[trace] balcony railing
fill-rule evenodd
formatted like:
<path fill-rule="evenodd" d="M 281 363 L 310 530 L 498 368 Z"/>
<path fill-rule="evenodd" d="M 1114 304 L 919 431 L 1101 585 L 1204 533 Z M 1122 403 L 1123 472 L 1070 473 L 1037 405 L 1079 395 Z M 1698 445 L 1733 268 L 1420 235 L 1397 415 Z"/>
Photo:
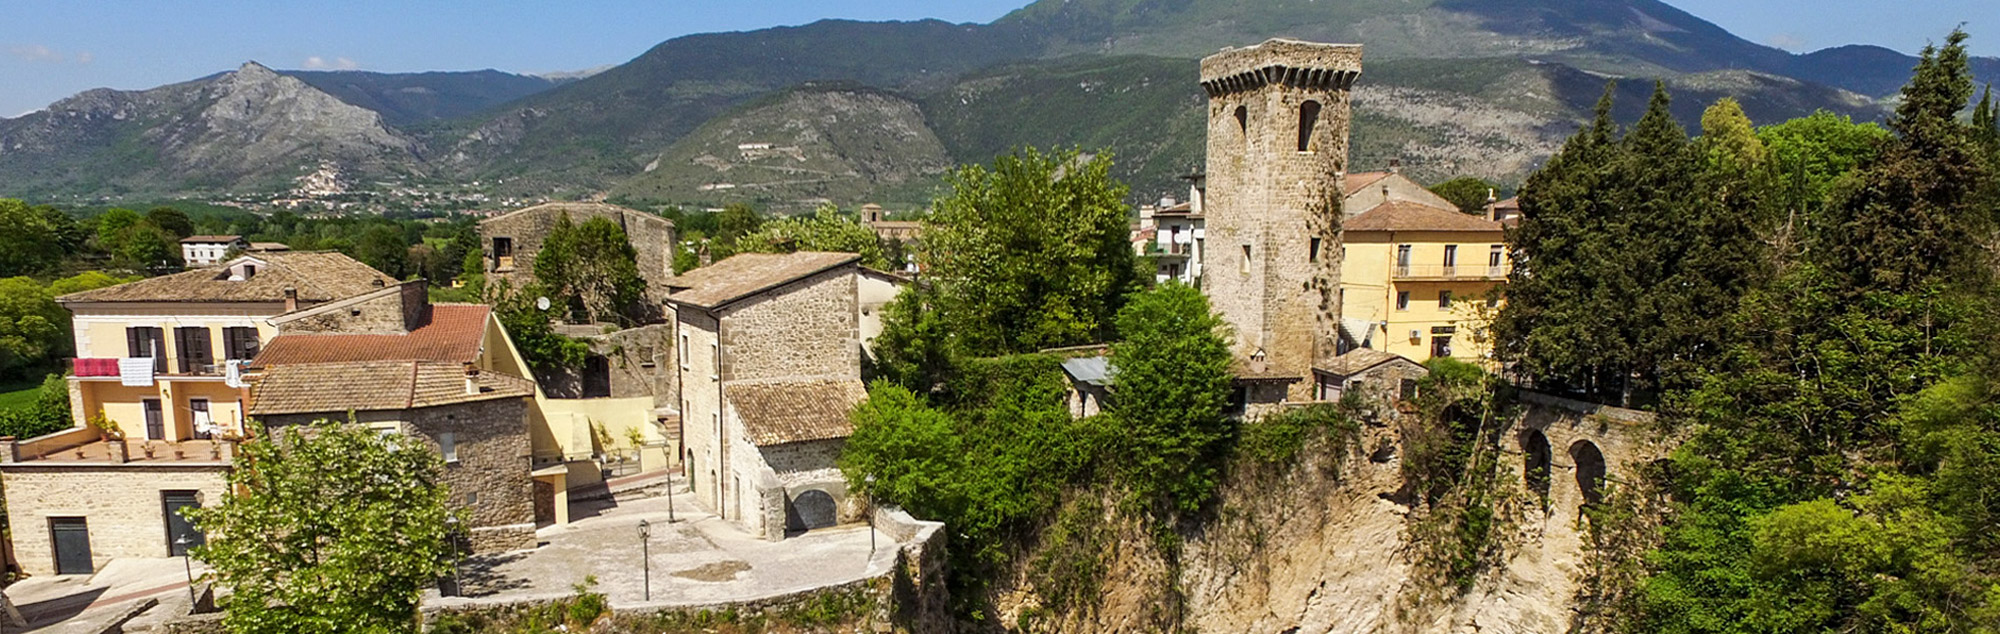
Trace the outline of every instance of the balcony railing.
<path fill-rule="evenodd" d="M 1398 265 L 1394 268 L 1393 275 L 1396 280 L 1501 280 L 1507 277 L 1511 269 L 1511 265 L 1489 266 L 1426 265 Z"/>

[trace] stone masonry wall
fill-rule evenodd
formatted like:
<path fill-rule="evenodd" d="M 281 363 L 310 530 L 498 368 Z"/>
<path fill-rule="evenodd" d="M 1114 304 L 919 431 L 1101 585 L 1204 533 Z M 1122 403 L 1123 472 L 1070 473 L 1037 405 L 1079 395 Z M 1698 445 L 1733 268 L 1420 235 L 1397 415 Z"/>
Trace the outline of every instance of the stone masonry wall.
<path fill-rule="evenodd" d="M 654 397 L 656 407 L 680 407 L 676 400 L 674 323 L 650 325 L 607 333 L 587 339 L 593 353 L 605 356 L 609 362 L 611 397 L 618 398 L 648 396 Z"/>
<path fill-rule="evenodd" d="M 351 303 L 339 302 L 307 310 L 308 314 L 284 323 L 283 331 L 289 333 L 396 334 L 406 333 L 411 329 L 422 324 L 428 317 L 428 300 L 424 281 L 414 281 L 403 284 L 395 290 L 384 290 L 355 300 Z"/>
<path fill-rule="evenodd" d="M 356 412 L 355 421 L 360 423 L 405 422 L 405 431 L 435 451 L 440 451 L 439 434 L 453 433 L 457 461 L 445 465 L 444 480 L 452 493 L 451 502 L 466 509 L 473 552 L 488 552 L 532 548 L 536 545 L 533 485 L 530 469 L 531 450 L 526 421 L 528 403 L 526 399 L 494 399 L 410 410 Z M 345 412 L 268 416 L 261 419 L 272 427 L 310 423 L 321 418 L 348 420 Z"/>
<path fill-rule="evenodd" d="M 792 378 L 859 379 L 860 361 L 855 272 L 852 266 L 836 268 L 786 285 L 728 307 L 722 315 L 721 336 L 724 343 L 722 373 L 725 381 Z"/>
<path fill-rule="evenodd" d="M 161 558 L 169 556 L 170 547 L 162 494 L 173 489 L 201 491 L 206 505 L 218 504 L 225 491 L 224 474 L 227 467 L 220 464 L 180 466 L 150 465 L 78 465 L 42 466 L 16 463 L 1 472 L 15 555 L 23 571 L 31 575 L 51 575 L 55 571 L 49 521 L 51 517 L 84 517 L 88 526 L 93 567 L 101 567 L 112 558 Z"/>
<path fill-rule="evenodd" d="M 561 216 L 567 214 L 572 222 L 579 225 L 592 218 L 603 217 L 622 227 L 635 251 L 640 276 L 647 282 L 647 294 L 655 303 L 666 295 L 666 282 L 672 278 L 671 256 L 676 234 L 672 221 L 648 213 L 602 203 L 555 203 L 526 209 L 482 221 L 479 228 L 488 274 L 511 281 L 517 288 L 532 281 L 534 255 L 539 251 L 543 239 Z M 509 237 L 513 242 L 514 266 L 507 270 L 498 270 L 493 245 L 494 237 Z"/>
<path fill-rule="evenodd" d="M 1314 365 L 1332 358 L 1339 320 L 1341 176 L 1346 170 L 1350 113 L 1347 83 L 1360 69 L 1360 47 L 1273 41 L 1255 47 L 1225 51 L 1202 61 L 1202 83 L 1210 91 L 1207 161 L 1207 258 L 1203 283 L 1213 305 L 1237 330 L 1236 354 L 1243 359 L 1262 348 L 1273 372 L 1308 378 Z M 1320 108 L 1304 151 L 1298 149 L 1304 103 L 1314 101 Z M 1311 381 L 1302 381 L 1291 386 L 1289 399 L 1310 400 Z"/>

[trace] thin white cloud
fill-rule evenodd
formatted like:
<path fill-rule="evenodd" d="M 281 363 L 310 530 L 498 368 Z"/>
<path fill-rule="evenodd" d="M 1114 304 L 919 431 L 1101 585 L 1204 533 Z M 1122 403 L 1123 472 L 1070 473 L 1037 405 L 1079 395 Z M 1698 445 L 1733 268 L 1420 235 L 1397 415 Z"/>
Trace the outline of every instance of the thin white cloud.
<path fill-rule="evenodd" d="M 327 58 L 319 56 L 309 56 L 303 63 L 304 68 L 312 70 L 350 70 L 358 68 L 358 64 L 351 59 L 343 57 Z"/>
<path fill-rule="evenodd" d="M 63 55 L 46 46 L 37 44 L 8 47 L 8 53 L 12 56 L 29 62 L 50 62 L 59 63 L 63 61 Z"/>
<path fill-rule="evenodd" d="M 1807 41 L 1801 36 L 1791 33 L 1779 33 L 1766 38 L 1765 44 L 1789 51 L 1801 51 L 1808 45 Z"/>
<path fill-rule="evenodd" d="M 86 65 L 92 63 L 94 60 L 94 54 L 88 51 L 81 51 L 74 56 L 77 63 Z"/>

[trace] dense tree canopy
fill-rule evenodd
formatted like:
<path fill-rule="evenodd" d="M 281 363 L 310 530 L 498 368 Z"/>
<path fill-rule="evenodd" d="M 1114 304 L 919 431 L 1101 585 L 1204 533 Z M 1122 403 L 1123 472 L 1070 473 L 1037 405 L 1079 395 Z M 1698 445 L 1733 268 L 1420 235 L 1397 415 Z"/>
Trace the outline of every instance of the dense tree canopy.
<path fill-rule="evenodd" d="M 812 215 L 785 218 L 764 223 L 755 230 L 737 238 L 731 251 L 738 253 L 749 252 L 784 253 L 803 251 L 823 251 L 855 253 L 860 255 L 862 265 L 882 270 L 900 269 L 900 262 L 892 261 L 875 231 L 854 218 L 842 215 L 831 205 L 819 207 Z"/>
<path fill-rule="evenodd" d="M 646 282 L 639 274 L 636 262 L 637 254 L 622 228 L 604 217 L 592 217 L 578 226 L 565 214 L 560 216 L 547 234 L 534 260 L 535 279 L 555 303 L 590 321 L 629 325 L 645 321 L 654 310 L 645 299 Z"/>
<path fill-rule="evenodd" d="M 1030 149 L 997 158 L 990 168 L 976 165 L 959 168 L 948 177 L 953 191 L 936 201 L 934 212 L 925 220 L 920 256 L 927 276 L 937 288 L 936 305 L 956 327 L 953 334 L 969 354 L 994 355 L 1103 341 L 1112 332 L 1112 320 L 1125 294 L 1137 287 L 1138 278 L 1128 233 L 1127 187 L 1109 177 L 1109 155 L 1083 156 L 1078 150 L 1044 153 Z"/>
<path fill-rule="evenodd" d="M 227 477 L 229 488 L 217 505 L 188 512 L 209 539 L 193 555 L 211 566 L 216 584 L 228 590 L 223 624 L 231 634 L 381 632 L 416 632 L 418 602 L 423 589 L 451 570 L 456 554 L 451 547 L 447 486 L 442 481 L 443 462 L 436 452 L 415 438 L 354 425 L 322 421 L 309 427 L 254 428 Z"/>
<path fill-rule="evenodd" d="M 1459 177 L 1439 183 L 1430 187 L 1430 191 L 1448 200 L 1462 212 L 1472 214 L 1483 213 L 1488 202 L 1501 194 L 1499 185 L 1478 177 Z"/>

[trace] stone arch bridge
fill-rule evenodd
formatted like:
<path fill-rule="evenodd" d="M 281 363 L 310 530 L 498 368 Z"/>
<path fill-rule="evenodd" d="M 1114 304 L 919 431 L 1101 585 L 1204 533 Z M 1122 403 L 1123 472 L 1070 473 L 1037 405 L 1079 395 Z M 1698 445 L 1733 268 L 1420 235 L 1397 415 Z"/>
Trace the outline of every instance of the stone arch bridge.
<path fill-rule="evenodd" d="M 1525 390 L 1519 392 L 1520 413 L 1512 419 L 1512 427 L 1500 442 L 1505 455 L 1518 458 L 1522 484 L 1530 490 L 1542 494 L 1552 506 L 1594 504 L 1600 501 L 1607 487 L 1635 477 L 1642 466 L 1664 458 L 1675 443 L 1661 435 L 1655 426 L 1655 414 L 1591 403 Z"/>

